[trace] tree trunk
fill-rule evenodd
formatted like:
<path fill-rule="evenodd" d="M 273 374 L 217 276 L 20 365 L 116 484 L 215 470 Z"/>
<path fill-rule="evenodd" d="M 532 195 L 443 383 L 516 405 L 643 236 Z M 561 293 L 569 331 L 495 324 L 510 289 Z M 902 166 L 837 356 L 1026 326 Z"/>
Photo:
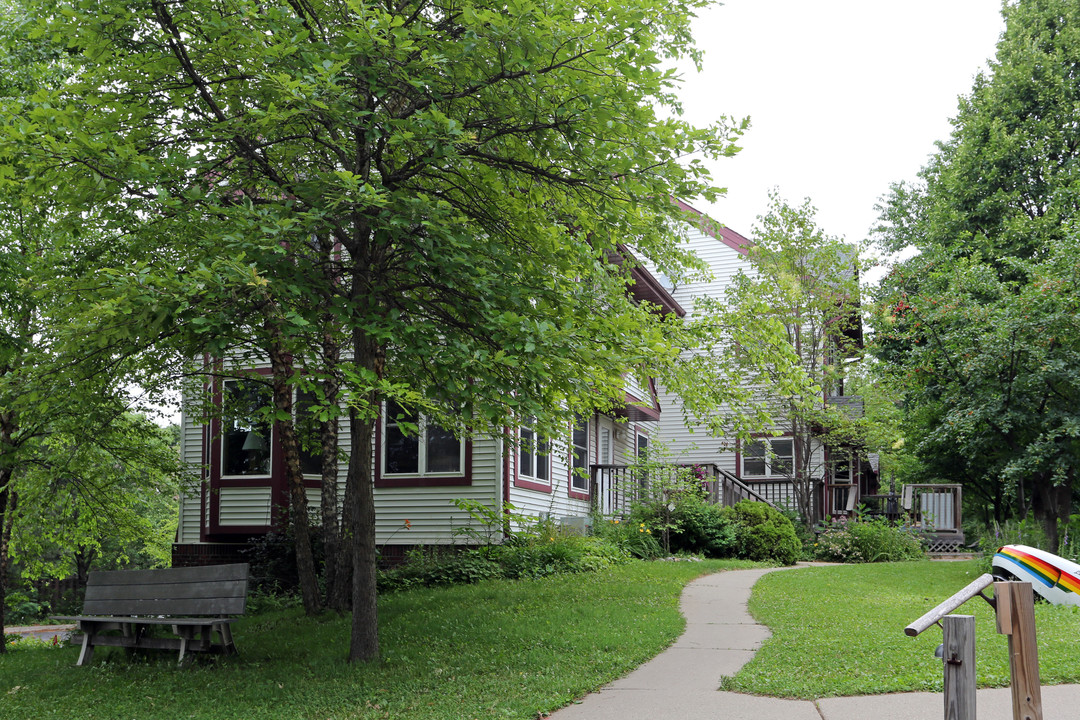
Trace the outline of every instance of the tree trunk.
<path fill-rule="evenodd" d="M 292 412 L 292 386 L 288 383 L 293 374 L 292 362 L 278 342 L 272 340 L 268 349 L 273 373 L 272 382 L 275 408 L 277 412 L 277 425 L 283 455 L 290 500 L 290 523 L 292 527 L 298 576 L 303 604 L 306 614 L 313 615 L 322 610 L 312 548 L 306 489 L 300 463 L 300 448 Z M 267 327 L 273 333 L 277 331 L 272 325 L 272 321 L 267 321 Z"/>
<path fill-rule="evenodd" d="M 358 409 L 355 404 L 350 406 L 350 422 L 351 452 L 347 482 L 344 513 L 344 536 L 351 547 L 353 564 L 352 591 L 352 623 L 349 654 L 349 662 L 371 661 L 379 657 L 376 576 L 375 517 L 373 483 L 372 453 L 375 424 L 378 416 L 379 398 L 374 390 L 366 398 L 366 407 Z M 353 343 L 354 361 L 358 367 L 371 370 L 376 378 L 382 378 L 384 367 L 384 355 L 382 347 L 367 338 L 357 329 Z"/>
<path fill-rule="evenodd" d="M 1040 523 L 1047 537 L 1047 550 L 1053 553 L 1057 553 L 1059 549 L 1059 525 L 1061 521 L 1067 522 L 1071 508 L 1071 501 L 1072 489 L 1070 484 L 1055 485 L 1050 477 L 1039 477 L 1032 484 L 1033 493 L 1031 507 L 1034 516 Z"/>
<path fill-rule="evenodd" d="M 324 570 L 327 606 L 342 613 L 348 608 L 351 586 L 351 554 L 343 551 L 340 528 L 341 516 L 338 498 L 338 479 L 337 466 L 339 422 L 337 416 L 331 416 L 321 427 L 321 463 L 322 467 L 321 490 L 321 504 L 322 526 L 325 559 Z M 327 403 L 337 406 L 339 397 L 339 382 L 333 371 L 323 382 L 324 395 Z M 336 368 L 341 357 L 337 344 L 328 336 L 324 343 L 325 364 L 329 368 Z"/>
<path fill-rule="evenodd" d="M 13 494 L 9 485 L 13 473 L 10 468 L 0 468 L 0 630 L 4 627 L 5 621 L 6 593 L 6 582 L 8 571 L 8 551 L 11 529 L 13 506 L 9 511 L 9 497 Z M 7 651 L 5 642 L 0 631 L 0 655 Z"/>

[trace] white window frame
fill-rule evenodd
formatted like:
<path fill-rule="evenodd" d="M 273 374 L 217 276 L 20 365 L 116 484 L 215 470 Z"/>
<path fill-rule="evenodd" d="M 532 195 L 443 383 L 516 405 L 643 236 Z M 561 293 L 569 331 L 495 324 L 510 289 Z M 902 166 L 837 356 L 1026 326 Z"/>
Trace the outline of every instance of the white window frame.
<path fill-rule="evenodd" d="M 390 424 L 397 425 L 396 420 L 392 420 L 388 416 L 389 403 L 384 403 L 381 416 L 382 427 L 380 452 L 381 468 L 381 477 L 390 478 L 414 478 L 459 477 L 465 474 L 465 440 L 460 437 L 456 438 L 458 445 L 458 465 L 457 469 L 447 471 L 429 472 L 426 467 L 428 458 L 427 447 L 428 440 L 427 429 L 429 424 L 427 418 L 421 413 L 416 414 L 418 431 L 417 436 L 417 472 L 389 472 L 387 461 L 387 444 Z"/>
<path fill-rule="evenodd" d="M 588 418 L 582 418 L 572 426 L 569 440 L 570 456 L 570 491 L 587 494 L 590 489 L 589 438 L 589 432 L 592 424 Z M 584 445 L 575 444 L 574 437 L 579 427 L 584 437 Z M 583 474 L 575 471 L 579 466 L 584 470 Z"/>
<path fill-rule="evenodd" d="M 518 443 L 519 441 L 517 464 L 518 478 L 550 487 L 552 479 L 552 443 L 537 432 L 534 427 L 534 420 L 530 419 L 518 428 Z M 523 461 L 525 457 L 529 458 L 532 468 L 532 473 L 523 471 Z M 545 469 L 546 477 L 540 475 L 538 471 L 542 465 Z M 527 439 L 526 434 L 532 437 Z"/>
<path fill-rule="evenodd" d="M 741 473 L 740 477 L 750 479 L 763 479 L 790 478 L 794 473 L 795 450 L 794 445 L 794 438 L 790 436 L 758 437 L 753 442 L 746 446 L 740 454 L 740 467 Z M 748 450 L 754 445 L 767 443 L 768 447 L 764 457 L 764 473 L 748 472 L 746 466 L 748 456 Z M 787 442 L 791 444 L 791 454 L 781 454 L 776 452 L 776 443 Z M 783 459 L 787 459 L 787 472 L 773 472 L 775 465 L 781 465 Z M 751 458 L 756 461 L 762 459 L 761 456 L 756 455 Z"/>

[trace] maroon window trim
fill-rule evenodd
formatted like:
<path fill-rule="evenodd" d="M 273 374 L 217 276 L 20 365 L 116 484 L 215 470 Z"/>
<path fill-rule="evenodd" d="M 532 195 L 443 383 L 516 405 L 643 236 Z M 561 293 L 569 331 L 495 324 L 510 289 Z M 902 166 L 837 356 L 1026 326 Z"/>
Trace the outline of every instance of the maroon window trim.
<path fill-rule="evenodd" d="M 779 476 L 755 476 L 744 478 L 742 474 L 741 452 L 742 442 L 738 441 L 736 444 L 735 461 L 735 472 L 736 478 L 748 482 L 772 482 L 785 481 L 786 478 Z M 788 434 L 774 435 L 770 433 L 752 433 L 751 437 L 755 439 L 777 440 L 791 438 L 793 446 L 793 467 L 796 472 L 798 471 L 795 461 L 798 457 L 800 446 L 800 440 L 794 434 Z"/>
<path fill-rule="evenodd" d="M 466 486 L 472 485 L 472 463 L 473 443 L 470 439 L 465 439 L 463 473 L 459 476 L 405 476 L 383 477 L 382 472 L 382 437 L 385 415 L 381 411 L 376 426 L 375 439 L 374 488 L 439 487 Z"/>
<path fill-rule="evenodd" d="M 285 520 L 289 504 L 288 490 L 282 449 L 280 443 L 280 426 L 274 422 L 271 443 L 270 477 L 242 478 L 222 478 L 221 473 L 221 419 L 216 417 L 210 420 L 208 433 L 209 439 L 209 455 L 205 466 L 209 471 L 209 481 L 204 492 L 204 507 L 208 506 L 208 519 L 203 536 L 203 540 L 213 540 L 222 536 L 247 536 L 255 534 L 263 534 L 276 527 L 280 527 Z M 221 525 L 220 520 L 220 489 L 235 487 L 270 487 L 270 524 L 246 525 Z M 216 377 L 211 384 L 213 395 L 212 401 L 216 408 L 222 405 L 222 383 L 233 377 Z M 317 488 L 321 486 L 321 479 L 305 479 L 305 488 Z M 270 368 L 247 371 L 251 375 L 267 376 L 273 373 Z"/>
<path fill-rule="evenodd" d="M 568 497 L 572 499 L 585 500 L 590 500 L 590 494 L 588 490 L 583 491 L 575 489 L 573 485 L 574 473 L 574 468 L 573 464 L 574 456 L 574 452 L 573 433 L 574 425 L 571 423 L 570 432 L 570 450 L 568 458 L 569 469 L 567 481 L 568 483 Z M 594 421 L 594 415 L 586 421 L 589 426 L 586 433 L 585 458 L 585 468 L 587 475 L 586 480 L 588 488 L 591 484 L 591 479 L 588 474 L 591 474 L 591 458 L 590 447 L 591 443 L 588 433 L 588 429 L 595 429 L 598 423 Z"/>
<path fill-rule="evenodd" d="M 550 452 L 551 444 L 549 439 L 548 467 L 549 480 L 545 482 L 534 478 L 523 478 L 520 474 L 520 445 L 511 443 L 514 461 L 513 482 L 514 487 L 542 492 L 549 494 L 553 492 L 554 482 L 553 474 L 554 466 L 553 460 L 555 456 Z M 521 436 L 520 431 L 522 427 L 518 426 L 512 429 L 516 436 L 516 441 L 520 444 Z"/>

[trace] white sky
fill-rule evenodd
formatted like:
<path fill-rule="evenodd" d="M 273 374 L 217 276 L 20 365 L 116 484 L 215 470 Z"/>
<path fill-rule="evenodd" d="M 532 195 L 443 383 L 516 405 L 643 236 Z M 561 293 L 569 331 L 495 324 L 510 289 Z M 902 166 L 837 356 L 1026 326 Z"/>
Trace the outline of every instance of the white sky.
<path fill-rule="evenodd" d="M 934 141 L 947 139 L 959 96 L 970 91 L 975 74 L 992 58 L 1003 26 L 999 0 L 907 0 L 901 3 L 872 0 L 730 0 L 701 11 L 693 32 L 705 54 L 703 73 L 684 72 L 684 118 L 696 125 L 707 125 L 722 115 L 751 116 L 751 127 L 741 140 L 742 152 L 711 164 L 716 185 L 729 188 L 727 196 L 714 205 L 686 200 L 731 228 L 749 237 L 757 217 L 767 211 L 769 189 L 776 187 L 792 205 L 809 196 L 818 209 L 817 222 L 828 233 L 854 241 L 865 238 L 878 217 L 873 207 L 895 181 L 913 180 L 934 149 Z"/>

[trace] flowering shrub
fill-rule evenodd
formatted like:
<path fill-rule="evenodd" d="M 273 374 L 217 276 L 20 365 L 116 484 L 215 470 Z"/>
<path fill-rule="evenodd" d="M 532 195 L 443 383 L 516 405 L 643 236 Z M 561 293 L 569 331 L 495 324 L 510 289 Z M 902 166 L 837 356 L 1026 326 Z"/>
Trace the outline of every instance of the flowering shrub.
<path fill-rule="evenodd" d="M 818 538 L 815 548 L 815 554 L 818 559 L 835 562 L 854 563 L 887 562 L 920 559 L 926 555 L 919 537 L 909 527 L 894 525 L 882 518 L 848 522 L 840 522 L 826 529 Z"/>
<path fill-rule="evenodd" d="M 663 555 L 663 551 L 654 533 L 652 523 L 645 521 L 636 511 L 630 519 L 612 518 L 594 523 L 594 532 L 597 536 L 619 548 L 629 556 L 644 559 L 654 559 Z"/>

